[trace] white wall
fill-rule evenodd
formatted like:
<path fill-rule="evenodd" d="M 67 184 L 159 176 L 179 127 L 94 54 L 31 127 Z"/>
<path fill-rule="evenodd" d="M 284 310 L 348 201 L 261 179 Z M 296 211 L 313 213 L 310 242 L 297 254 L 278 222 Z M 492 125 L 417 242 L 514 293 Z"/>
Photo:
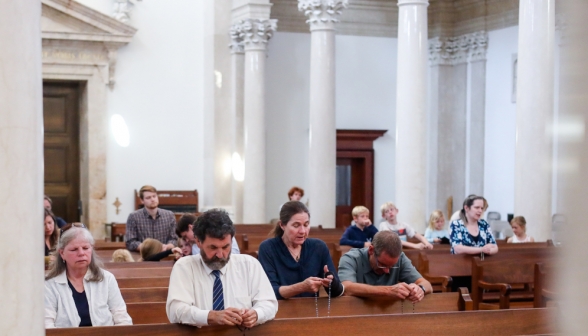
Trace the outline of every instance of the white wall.
<path fill-rule="evenodd" d="M 337 57 L 336 61 L 337 79 L 337 114 L 336 124 L 338 129 L 368 129 L 389 130 L 386 134 L 374 142 L 375 158 L 374 187 L 374 205 L 366 205 L 372 211 L 374 220 L 378 222 L 381 217 L 379 210 L 380 205 L 389 201 L 395 202 L 395 124 L 396 90 L 397 40 L 392 38 L 347 36 L 337 36 Z"/>
<path fill-rule="evenodd" d="M 502 218 L 506 219 L 507 213 L 514 213 L 514 181 L 516 122 L 516 104 L 511 102 L 512 74 L 512 55 L 517 53 L 518 47 L 518 26 L 488 32 L 488 43 L 486 77 L 486 107 L 485 130 L 485 158 L 484 195 L 490 205 L 488 211 L 496 211 L 501 213 Z"/>
<path fill-rule="evenodd" d="M 266 164 L 267 178 L 266 190 L 267 200 L 267 219 L 277 218 L 280 205 L 287 200 L 287 190 L 295 184 L 305 189 L 308 177 L 308 121 L 310 72 L 310 35 L 299 33 L 283 33 L 277 32 L 269 44 L 269 54 L 266 66 L 266 86 L 267 160 Z M 389 38 L 350 36 L 337 36 L 336 41 L 336 112 L 336 124 L 338 129 L 387 129 L 386 135 L 375 142 L 375 204 L 376 208 L 383 202 L 393 200 L 394 194 L 394 146 L 396 78 L 396 40 Z M 375 218 L 380 218 L 376 209 Z"/>
<path fill-rule="evenodd" d="M 116 74 L 116 83 L 108 97 L 109 121 L 112 114 L 119 114 L 125 118 L 130 134 L 130 145 L 125 148 L 119 146 L 108 133 L 107 168 L 107 187 L 108 221 L 125 222 L 134 205 L 133 190 L 138 189 L 143 185 L 150 184 L 161 190 L 169 189 L 184 190 L 197 189 L 201 191 L 203 184 L 203 93 L 204 80 L 203 67 L 203 1 L 175 0 L 173 7 L 166 1 L 148 1 L 138 2 L 132 13 L 130 25 L 139 28 L 131 43 L 119 50 Z M 118 196 L 122 204 L 118 216 L 112 204 Z"/>

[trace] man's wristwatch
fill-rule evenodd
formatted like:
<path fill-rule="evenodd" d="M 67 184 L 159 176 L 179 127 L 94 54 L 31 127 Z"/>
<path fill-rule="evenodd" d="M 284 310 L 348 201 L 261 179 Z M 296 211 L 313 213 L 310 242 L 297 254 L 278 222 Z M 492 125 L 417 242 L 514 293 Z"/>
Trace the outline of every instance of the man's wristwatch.
<path fill-rule="evenodd" d="M 423 294 L 426 294 L 426 288 L 425 290 L 424 286 L 420 285 L 418 286 L 423 290 Z"/>

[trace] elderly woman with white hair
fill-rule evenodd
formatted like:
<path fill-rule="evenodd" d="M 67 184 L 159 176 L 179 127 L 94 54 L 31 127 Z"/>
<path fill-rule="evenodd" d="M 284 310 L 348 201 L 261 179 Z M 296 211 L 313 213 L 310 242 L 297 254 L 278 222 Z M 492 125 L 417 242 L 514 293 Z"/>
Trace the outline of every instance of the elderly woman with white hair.
<path fill-rule="evenodd" d="M 56 258 L 46 276 L 45 283 L 45 328 L 57 328 L 95 326 L 132 325 L 132 320 L 128 313 L 117 283 L 113 274 L 101 268 L 102 264 L 97 258 L 93 248 L 94 240 L 90 232 L 80 222 L 63 226 L 57 249 Z"/>

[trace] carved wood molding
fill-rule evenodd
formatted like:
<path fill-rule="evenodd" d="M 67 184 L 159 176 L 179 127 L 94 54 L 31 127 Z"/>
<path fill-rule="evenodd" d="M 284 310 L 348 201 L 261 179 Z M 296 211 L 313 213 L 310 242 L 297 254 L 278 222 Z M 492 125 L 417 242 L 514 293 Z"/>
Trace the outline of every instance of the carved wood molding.
<path fill-rule="evenodd" d="M 385 134 L 388 130 L 345 130 L 337 129 L 337 150 L 368 150 L 373 151 L 373 141 L 374 141 Z"/>

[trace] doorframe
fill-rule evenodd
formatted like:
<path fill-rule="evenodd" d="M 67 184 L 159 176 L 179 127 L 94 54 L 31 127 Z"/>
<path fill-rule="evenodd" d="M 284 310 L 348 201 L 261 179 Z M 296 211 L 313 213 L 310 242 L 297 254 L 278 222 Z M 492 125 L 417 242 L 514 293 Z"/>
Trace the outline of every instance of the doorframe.
<path fill-rule="evenodd" d="M 374 217 L 374 188 L 375 180 L 374 176 L 375 170 L 375 152 L 373 148 L 373 142 L 377 139 L 385 134 L 388 130 L 345 130 L 339 129 L 337 132 L 337 159 L 356 159 L 361 158 L 365 160 L 364 191 L 364 198 L 366 202 L 365 206 L 371 209 L 370 214 L 370 218 L 373 223 Z"/>

